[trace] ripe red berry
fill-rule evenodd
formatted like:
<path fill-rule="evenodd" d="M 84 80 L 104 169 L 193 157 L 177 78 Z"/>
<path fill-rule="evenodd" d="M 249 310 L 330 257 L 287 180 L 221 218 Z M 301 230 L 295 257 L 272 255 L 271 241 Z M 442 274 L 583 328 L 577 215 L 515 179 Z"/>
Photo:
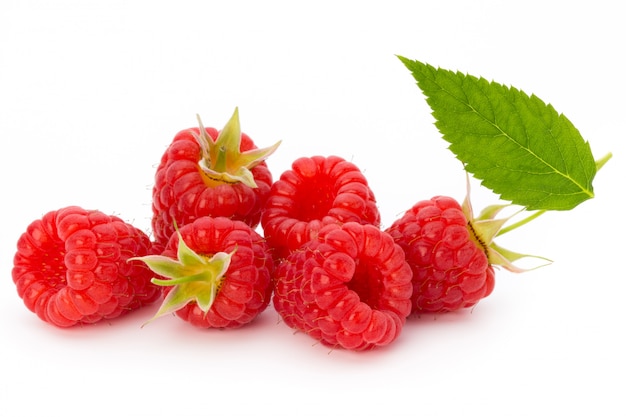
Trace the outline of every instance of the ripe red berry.
<path fill-rule="evenodd" d="M 431 199 L 418 202 L 399 219 L 395 221 L 387 231 L 403 249 L 413 272 L 413 285 L 412 308 L 413 312 L 446 312 L 472 306 L 492 292 L 495 282 L 493 268 L 490 264 L 488 256 L 488 242 L 483 241 L 457 201 L 449 197 L 438 196 Z"/>
<path fill-rule="evenodd" d="M 114 318 L 158 299 L 160 293 L 159 288 L 150 283 L 151 271 L 139 262 L 126 262 L 132 256 L 150 254 L 151 244 L 147 235 L 140 230 L 116 217 L 94 210 L 87 210 L 73 206 L 46 213 L 42 218 L 32 222 L 18 240 L 12 272 L 12 277 L 19 295 L 27 307 L 43 320 L 59 327 L 65 327 Z"/>
<path fill-rule="evenodd" d="M 164 279 L 152 279 L 153 283 L 164 286 L 164 301 L 153 319 L 174 312 L 179 317 L 195 326 L 203 328 L 236 328 L 248 323 L 258 316 L 269 304 L 273 288 L 272 278 L 273 262 L 264 239 L 245 223 L 222 217 L 202 217 L 187 224 L 171 237 L 162 255 L 155 255 L 138 258 L 143 261 L 157 274 Z"/>
<path fill-rule="evenodd" d="M 200 121 L 200 127 L 187 129 L 178 133 L 163 155 L 155 175 L 152 206 L 153 215 L 152 226 L 156 242 L 164 247 L 175 229 L 175 225 L 182 226 L 204 216 L 225 217 L 240 220 L 253 227 L 259 224 L 262 208 L 268 195 L 272 180 L 272 175 L 264 161 L 278 146 L 280 142 L 268 148 L 258 149 L 249 136 L 241 132 L 237 108 L 226 126 L 220 131 L 214 128 L 204 128 Z"/>
<path fill-rule="evenodd" d="M 314 237 L 325 224 L 336 223 L 355 222 L 380 226 L 380 216 L 374 195 L 365 177 L 356 165 L 337 156 L 314 156 L 300 158 L 294 161 L 290 170 L 283 172 L 281 176 L 272 186 L 263 211 L 261 222 L 266 239 L 275 252 L 274 256 L 278 259 L 286 257 L 290 252 L 297 249 Z"/>
<path fill-rule="evenodd" d="M 288 326 L 306 333 L 328 346 L 356 350 L 365 350 L 387 345 L 398 337 L 411 309 L 412 274 L 401 249 L 389 235 L 372 225 L 364 225 L 354 222 L 349 222 L 342 225 L 332 224 L 323 227 L 316 238 L 308 242 L 300 249 L 292 252 L 277 268 L 275 278 L 274 307 Z"/>

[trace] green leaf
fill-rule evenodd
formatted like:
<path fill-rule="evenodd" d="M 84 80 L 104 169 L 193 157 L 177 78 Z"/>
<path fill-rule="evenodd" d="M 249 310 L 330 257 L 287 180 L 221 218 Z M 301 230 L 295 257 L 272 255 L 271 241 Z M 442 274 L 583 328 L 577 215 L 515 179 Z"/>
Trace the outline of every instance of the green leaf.
<path fill-rule="evenodd" d="M 435 124 L 446 141 L 450 143 L 449 148 L 464 165 L 466 170 L 503 199 L 531 210 L 568 210 L 594 196 L 592 182 L 597 170 L 589 145 L 570 121 L 563 115 L 534 95 L 529 96 L 520 90 L 473 76 L 438 68 L 402 57 L 398 57 L 413 74 L 436 118 Z"/>

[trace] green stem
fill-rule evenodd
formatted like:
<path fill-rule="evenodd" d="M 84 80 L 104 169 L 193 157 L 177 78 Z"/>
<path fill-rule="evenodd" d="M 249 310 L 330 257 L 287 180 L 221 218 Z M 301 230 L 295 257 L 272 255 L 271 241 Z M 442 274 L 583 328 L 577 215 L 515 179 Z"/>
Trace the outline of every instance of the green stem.
<path fill-rule="evenodd" d="M 611 158 L 612 157 L 612 153 L 610 151 L 608 154 L 596 161 L 596 169 L 597 171 L 601 169 Z"/>
<path fill-rule="evenodd" d="M 531 215 L 511 225 L 501 229 L 497 234 L 496 236 L 499 236 L 504 234 L 528 223 L 546 212 L 548 210 L 539 210 Z"/>

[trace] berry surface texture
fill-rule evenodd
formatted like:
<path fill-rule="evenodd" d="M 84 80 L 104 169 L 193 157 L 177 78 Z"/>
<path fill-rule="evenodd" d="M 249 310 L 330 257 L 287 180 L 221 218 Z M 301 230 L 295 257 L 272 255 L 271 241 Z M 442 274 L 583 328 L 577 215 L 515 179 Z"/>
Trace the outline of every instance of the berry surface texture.
<path fill-rule="evenodd" d="M 481 241 L 477 239 L 459 203 L 451 198 L 442 196 L 418 202 L 399 219 L 395 221 L 387 231 L 403 249 L 407 260 L 413 272 L 413 285 L 412 308 L 413 312 L 424 312 L 437 313 L 456 310 L 473 306 L 480 300 L 491 293 L 495 284 L 495 274 L 486 254 L 486 249 Z"/>
<path fill-rule="evenodd" d="M 295 160 L 290 169 L 282 173 L 280 177 L 271 187 L 261 220 L 265 237 L 274 250 L 274 257 L 283 258 L 316 236 L 324 225 L 334 223 L 355 222 L 380 226 L 380 215 L 374 194 L 369 186 L 366 178 L 356 165 L 338 156 L 325 156 L 302 157 Z"/>
<path fill-rule="evenodd" d="M 391 237 L 372 225 L 364 225 L 354 222 L 349 222 L 342 225 L 331 224 L 321 229 L 317 237 L 289 255 L 280 265 L 276 274 L 276 290 L 274 298 L 274 306 L 285 322 L 291 327 L 303 331 L 327 345 L 354 350 L 366 350 L 390 344 L 398 337 L 407 317 L 411 310 L 410 298 L 412 293 L 411 270 L 405 259 L 402 249 L 394 243 Z"/>
<path fill-rule="evenodd" d="M 46 214 L 40 219 L 32 222 L 18 240 L 12 275 L 16 288 L 26 307 L 43 320 L 59 327 L 69 327 L 78 324 L 94 323 L 101 320 L 114 318 L 153 302 L 159 297 L 159 289 L 150 283 L 152 274 L 144 265 L 126 261 L 137 254 L 146 255 L 150 253 L 152 245 L 147 235 L 119 218 L 94 210 L 86 210 L 76 206 L 70 206 Z"/>

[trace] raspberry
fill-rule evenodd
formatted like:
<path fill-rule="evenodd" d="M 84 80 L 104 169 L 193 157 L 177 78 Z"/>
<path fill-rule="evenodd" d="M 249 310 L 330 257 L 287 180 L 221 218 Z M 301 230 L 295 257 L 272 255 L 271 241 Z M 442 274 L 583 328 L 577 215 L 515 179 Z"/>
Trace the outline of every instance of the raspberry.
<path fill-rule="evenodd" d="M 86 210 L 74 205 L 46 213 L 42 218 L 32 222 L 18 240 L 12 271 L 12 276 L 19 295 L 27 307 L 44 321 L 60 327 L 69 327 L 78 324 L 94 323 L 104 319 L 111 319 L 155 301 L 160 295 L 159 288 L 150 283 L 151 271 L 140 263 L 126 263 L 131 256 L 149 254 L 152 246 L 146 234 L 115 216 L 110 216 L 96 210 Z"/>
<path fill-rule="evenodd" d="M 136 258 L 143 261 L 156 273 L 165 279 L 152 279 L 153 283 L 164 286 L 164 301 L 153 319 L 174 312 L 179 317 L 197 327 L 206 328 L 236 328 L 248 323 L 258 316 L 269 304 L 273 288 L 271 277 L 274 269 L 273 261 L 264 239 L 245 223 L 223 217 L 203 217 L 185 225 L 171 237 L 162 254 Z"/>
<path fill-rule="evenodd" d="M 326 345 L 351 350 L 367 350 L 389 344 L 397 338 L 411 310 L 411 270 L 405 259 L 402 249 L 394 243 L 392 237 L 372 225 L 364 225 L 354 222 L 342 224 L 330 224 L 321 228 L 317 237 L 304 244 L 302 248 L 293 252 L 277 267 L 273 305 L 288 326 L 306 333 Z"/>
<path fill-rule="evenodd" d="M 214 128 L 205 128 L 199 120 L 200 127 L 183 130 L 177 134 L 163 155 L 155 174 L 155 182 L 152 192 L 152 226 L 156 242 L 163 248 L 175 230 L 175 224 L 182 226 L 202 216 L 227 217 L 244 222 L 252 227 L 256 227 L 260 221 L 261 211 L 272 183 L 272 176 L 264 160 L 279 146 L 280 142 L 268 148 L 258 149 L 250 137 L 240 130 L 237 108 L 226 126 L 220 131 Z"/>
<path fill-rule="evenodd" d="M 475 232 L 470 221 L 457 201 L 449 197 L 438 196 L 431 199 L 418 202 L 386 230 L 403 249 L 408 263 L 413 271 L 412 312 L 440 312 L 453 311 L 472 306 L 492 292 L 495 283 L 494 272 L 487 255 L 488 249 L 485 243 Z"/>
<path fill-rule="evenodd" d="M 290 170 L 285 171 L 272 186 L 261 217 L 261 224 L 267 241 L 275 252 L 274 256 L 278 259 L 284 258 L 292 251 L 297 249 L 309 240 L 314 238 L 325 224 L 336 223 L 355 222 L 380 226 L 380 216 L 374 195 L 366 179 L 357 166 L 337 156 L 314 156 L 300 158 L 294 161 Z"/>

